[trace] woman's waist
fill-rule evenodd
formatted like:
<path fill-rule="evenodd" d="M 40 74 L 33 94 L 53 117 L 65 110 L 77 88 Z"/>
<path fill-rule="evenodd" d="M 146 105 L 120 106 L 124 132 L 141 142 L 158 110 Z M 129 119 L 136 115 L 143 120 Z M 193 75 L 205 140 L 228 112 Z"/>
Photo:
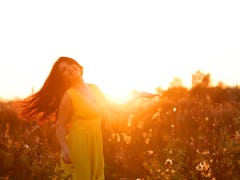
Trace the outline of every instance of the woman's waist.
<path fill-rule="evenodd" d="M 101 118 L 97 117 L 96 118 L 86 119 L 72 119 L 72 120 L 69 126 L 69 130 L 78 129 L 88 129 L 97 128 L 101 126 Z"/>

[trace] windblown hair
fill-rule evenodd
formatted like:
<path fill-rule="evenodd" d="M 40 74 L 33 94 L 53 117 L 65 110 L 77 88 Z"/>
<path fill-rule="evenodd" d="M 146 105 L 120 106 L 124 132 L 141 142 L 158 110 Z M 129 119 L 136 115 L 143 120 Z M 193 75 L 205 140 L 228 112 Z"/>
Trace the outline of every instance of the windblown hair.
<path fill-rule="evenodd" d="M 21 103 L 21 107 L 23 108 L 21 112 L 21 117 L 25 120 L 32 120 L 41 123 L 51 120 L 56 121 L 59 105 L 63 96 L 65 92 L 70 86 L 63 78 L 60 73 L 59 68 L 59 64 L 62 62 L 66 62 L 69 64 L 75 64 L 81 68 L 82 69 L 84 68 L 80 65 L 79 65 L 77 61 L 71 58 L 67 57 L 60 57 L 54 64 L 50 73 L 45 82 L 39 91 L 23 100 Z"/>

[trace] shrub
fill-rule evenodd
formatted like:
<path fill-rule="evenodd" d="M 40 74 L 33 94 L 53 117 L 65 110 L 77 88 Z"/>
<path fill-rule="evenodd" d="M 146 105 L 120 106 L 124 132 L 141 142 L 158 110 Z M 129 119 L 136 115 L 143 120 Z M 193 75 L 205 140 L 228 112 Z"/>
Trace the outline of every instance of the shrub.
<path fill-rule="evenodd" d="M 162 94 L 159 99 L 151 99 L 140 101 L 126 114 L 119 116 L 114 126 L 108 126 L 106 116 L 103 122 L 103 132 L 106 179 L 115 180 L 122 178 L 131 179 L 202 179 L 240 179 L 239 159 L 240 153 L 240 105 L 239 100 L 240 91 L 236 88 L 217 88 L 195 87 L 194 89 L 188 90 L 180 88 L 172 88 Z M 55 128 L 53 124 L 49 123 L 39 126 L 33 122 L 24 122 L 17 115 L 16 111 L 13 106 L 13 102 L 1 102 L 0 107 L 0 178 L 13 179 L 57 179 L 62 176 L 62 172 L 58 169 L 59 155 L 59 148 L 55 136 Z"/>

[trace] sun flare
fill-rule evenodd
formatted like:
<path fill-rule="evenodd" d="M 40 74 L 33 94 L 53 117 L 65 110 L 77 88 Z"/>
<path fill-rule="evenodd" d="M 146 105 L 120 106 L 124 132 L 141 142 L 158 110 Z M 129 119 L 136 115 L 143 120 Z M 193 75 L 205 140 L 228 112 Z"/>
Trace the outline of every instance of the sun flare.
<path fill-rule="evenodd" d="M 102 90 L 103 92 L 106 96 L 108 98 L 112 101 L 116 102 L 117 103 L 121 103 L 126 101 L 131 98 L 133 90 L 129 88 L 130 89 L 126 88 L 112 87 L 102 87 Z"/>

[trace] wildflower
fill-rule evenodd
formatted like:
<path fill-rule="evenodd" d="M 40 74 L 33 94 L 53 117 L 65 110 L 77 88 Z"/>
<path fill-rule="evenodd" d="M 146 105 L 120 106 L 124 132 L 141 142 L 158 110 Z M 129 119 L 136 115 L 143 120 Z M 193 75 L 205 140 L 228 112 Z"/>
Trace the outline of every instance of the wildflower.
<path fill-rule="evenodd" d="M 202 171 L 203 169 L 203 165 L 204 164 L 200 163 L 196 166 L 196 168 L 198 171 Z"/>
<path fill-rule="evenodd" d="M 205 151 L 201 151 L 203 152 L 200 154 L 205 155 L 209 154 L 209 150 L 203 150 Z"/>
<path fill-rule="evenodd" d="M 29 145 L 25 144 L 24 143 L 24 148 L 27 149 L 29 148 Z"/>
<path fill-rule="evenodd" d="M 144 161 L 142 165 L 142 166 L 146 168 L 147 166 L 148 168 L 148 162 Z"/>
<path fill-rule="evenodd" d="M 196 168 L 199 172 L 200 171 L 202 176 L 206 177 L 210 177 L 211 175 L 211 171 L 210 166 L 206 160 L 205 160 L 201 162 L 196 166 Z"/>
<path fill-rule="evenodd" d="M 152 119 L 155 119 L 159 117 L 160 116 L 160 112 L 157 111 L 157 112 L 153 114 Z"/>
<path fill-rule="evenodd" d="M 172 160 L 170 159 L 166 159 L 165 163 L 163 164 L 166 166 L 171 166 L 172 164 Z"/>
<path fill-rule="evenodd" d="M 129 136 L 125 133 L 122 133 L 123 139 L 126 144 L 130 144 L 131 142 L 131 136 Z"/>
<path fill-rule="evenodd" d="M 151 155 L 155 152 L 152 150 L 148 150 L 147 153 L 149 155 Z"/>
<path fill-rule="evenodd" d="M 177 108 L 175 106 L 173 109 L 173 112 L 176 112 Z"/>
<path fill-rule="evenodd" d="M 148 139 L 145 139 L 145 143 L 148 144 L 149 144 L 150 138 L 146 138 Z"/>
<path fill-rule="evenodd" d="M 117 134 L 117 142 L 120 142 L 120 136 L 121 135 Z"/>
<path fill-rule="evenodd" d="M 132 123 L 132 120 L 130 119 L 128 119 L 128 127 L 131 127 Z"/>

